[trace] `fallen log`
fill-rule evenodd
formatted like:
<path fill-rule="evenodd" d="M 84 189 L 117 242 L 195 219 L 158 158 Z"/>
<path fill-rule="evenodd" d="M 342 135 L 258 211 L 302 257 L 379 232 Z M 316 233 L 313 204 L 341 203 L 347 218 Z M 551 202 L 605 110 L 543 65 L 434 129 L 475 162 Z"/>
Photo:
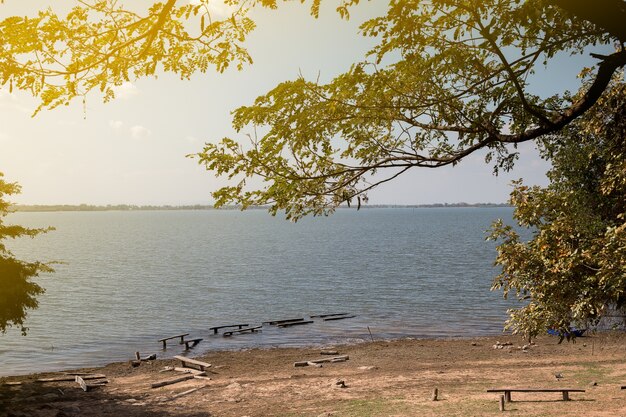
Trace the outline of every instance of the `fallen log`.
<path fill-rule="evenodd" d="M 342 356 L 338 356 L 330 358 L 322 358 L 314 360 L 306 361 L 302 361 L 294 362 L 294 366 L 297 367 L 310 366 L 310 363 L 317 364 L 326 363 L 330 363 L 343 362 L 348 360 L 350 356 L 346 355 L 340 355 Z"/>
<path fill-rule="evenodd" d="M 36 380 L 36 382 L 58 382 L 75 381 L 75 375 L 66 375 L 64 376 L 53 377 L 47 378 L 41 378 Z M 81 376 L 83 380 L 101 379 L 106 378 L 106 375 L 102 374 L 89 374 Z"/>
<path fill-rule="evenodd" d="M 184 376 L 172 379 L 151 384 L 151 388 L 157 388 L 165 386 L 174 384 L 192 379 L 194 379 L 194 375 L 184 375 Z"/>

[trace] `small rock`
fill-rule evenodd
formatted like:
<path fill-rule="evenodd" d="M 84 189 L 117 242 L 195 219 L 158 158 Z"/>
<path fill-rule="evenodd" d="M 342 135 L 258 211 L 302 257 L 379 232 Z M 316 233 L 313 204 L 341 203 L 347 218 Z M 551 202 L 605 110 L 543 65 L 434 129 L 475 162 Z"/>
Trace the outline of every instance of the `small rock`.
<path fill-rule="evenodd" d="M 334 386 L 336 386 L 340 388 L 345 388 L 347 387 L 344 380 L 340 379 L 339 379 L 334 382 Z"/>
<path fill-rule="evenodd" d="M 530 347 L 530 346 L 526 344 L 522 346 L 522 350 L 525 351 L 529 349 Z"/>
<path fill-rule="evenodd" d="M 588 385 L 592 386 L 596 386 L 599 384 L 595 381 L 593 381 Z"/>
<path fill-rule="evenodd" d="M 472 346 L 477 346 L 477 343 L 476 342 L 472 342 L 471 345 Z"/>

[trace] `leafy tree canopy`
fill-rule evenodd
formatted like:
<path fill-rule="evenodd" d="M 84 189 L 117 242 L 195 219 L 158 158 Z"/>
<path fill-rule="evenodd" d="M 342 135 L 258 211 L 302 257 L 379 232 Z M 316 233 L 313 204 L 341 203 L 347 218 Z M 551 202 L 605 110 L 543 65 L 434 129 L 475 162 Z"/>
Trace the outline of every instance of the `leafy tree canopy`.
<path fill-rule="evenodd" d="M 543 155 L 552 161 L 553 168 L 549 171 L 550 185 L 546 187 L 528 187 L 518 182 L 509 201 L 515 206 L 515 219 L 519 225 L 534 230 L 532 240 L 523 241 L 515 229 L 499 221 L 493 225 L 491 238 L 500 240 L 496 264 L 502 266 L 502 273 L 495 279 L 494 288 L 501 288 L 505 294 L 512 293 L 525 302 L 525 306 L 512 311 L 508 326 L 516 332 L 531 337 L 549 328 L 559 329 L 565 334 L 573 322 L 581 326 L 595 323 L 605 315 L 624 315 L 626 306 L 626 83 L 616 80 L 590 111 L 556 135 L 543 139 Z"/>
<path fill-rule="evenodd" d="M 16 259 L 13 254 L 7 247 L 5 241 L 9 239 L 15 239 L 21 237 L 34 237 L 51 229 L 37 229 L 27 228 L 17 225 L 8 225 L 4 223 L 4 219 L 10 211 L 10 202 L 4 198 L 8 196 L 19 193 L 20 189 L 19 185 L 4 181 L 2 172 L 0 175 L 0 332 L 4 333 L 10 327 L 15 326 L 21 328 L 22 334 L 26 334 L 27 329 L 24 325 L 24 321 L 27 315 L 27 310 L 37 308 L 38 304 L 36 297 L 43 293 L 44 289 L 31 280 L 43 272 L 52 272 L 50 265 L 39 262 L 28 262 Z"/>
<path fill-rule="evenodd" d="M 232 180 L 232 184 L 213 193 L 218 205 L 236 203 L 244 206 L 269 204 L 273 213 L 284 208 L 288 218 L 297 219 L 306 213 L 325 214 L 343 202 L 360 204 L 372 187 L 392 179 L 413 167 L 431 168 L 454 164 L 479 149 L 487 149 L 487 162 L 493 161 L 495 170 L 511 168 L 517 156 L 514 146 L 558 131 L 589 109 L 602 94 L 616 70 L 626 64 L 626 52 L 620 43 L 626 39 L 623 29 L 614 29 L 607 13 L 624 11 L 624 1 L 604 1 L 607 17 L 586 13 L 603 6 L 575 1 L 564 3 L 580 10 L 566 10 L 558 5 L 565 2 L 541 0 L 392 0 L 386 15 L 366 22 L 360 27 L 364 34 L 381 40 L 370 52 L 368 61 L 354 64 L 350 70 L 326 84 L 301 78 L 282 83 L 250 105 L 238 108 L 234 113 L 233 124 L 237 131 L 254 131 L 245 147 L 239 140 L 225 137 L 220 143 L 208 143 L 198 159 L 209 169 Z M 615 53 L 594 56 L 599 60 L 582 95 L 572 96 L 568 92 L 546 98 L 530 93 L 530 78 L 538 66 L 546 65 L 548 71 L 559 71 L 551 64 L 558 53 L 580 54 L 592 47 L 616 45 Z M 255 177 L 263 178 L 263 187 L 249 180 Z"/>

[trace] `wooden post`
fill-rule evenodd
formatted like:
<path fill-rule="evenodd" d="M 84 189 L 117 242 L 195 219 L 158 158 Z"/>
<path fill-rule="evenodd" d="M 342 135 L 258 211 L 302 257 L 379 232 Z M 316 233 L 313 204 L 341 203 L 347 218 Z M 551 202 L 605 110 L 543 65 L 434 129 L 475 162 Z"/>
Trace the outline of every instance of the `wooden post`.
<path fill-rule="evenodd" d="M 438 388 L 434 388 L 432 393 L 431 400 L 434 401 L 438 401 Z"/>
<path fill-rule="evenodd" d="M 563 395 L 563 401 L 568 401 L 570 400 L 569 396 L 569 392 L 564 390 L 562 393 Z"/>
<path fill-rule="evenodd" d="M 164 339 L 162 341 L 164 351 L 166 348 L 166 340 Z"/>
<path fill-rule="evenodd" d="M 510 402 L 508 403 L 512 402 L 511 397 L 511 392 L 509 391 L 505 391 L 504 396 L 505 402 Z"/>
<path fill-rule="evenodd" d="M 499 410 L 502 412 L 506 411 L 505 410 L 505 395 L 500 395 L 499 402 Z"/>
<path fill-rule="evenodd" d="M 137 352 L 135 352 L 136 360 L 140 361 L 141 359 L 140 354 L 137 350 Z"/>

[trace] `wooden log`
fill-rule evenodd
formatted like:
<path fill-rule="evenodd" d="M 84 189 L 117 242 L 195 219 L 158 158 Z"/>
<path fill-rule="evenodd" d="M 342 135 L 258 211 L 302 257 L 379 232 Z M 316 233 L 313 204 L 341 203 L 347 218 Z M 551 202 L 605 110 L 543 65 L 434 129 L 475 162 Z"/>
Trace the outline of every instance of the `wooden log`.
<path fill-rule="evenodd" d="M 299 325 L 302 325 L 311 324 L 315 322 L 311 320 L 312 321 L 303 321 L 289 322 L 278 324 L 277 323 L 277 327 L 283 328 L 288 327 Z"/>
<path fill-rule="evenodd" d="M 438 388 L 434 388 L 432 393 L 431 400 L 432 401 L 438 401 Z"/>
<path fill-rule="evenodd" d="M 75 377 L 75 382 L 77 382 L 80 386 L 83 391 L 87 392 L 89 389 L 89 388 L 84 380 L 84 379 L 77 375 Z"/>
<path fill-rule="evenodd" d="M 319 354 L 324 355 L 338 355 L 339 353 L 338 351 L 332 350 L 324 350 L 319 352 L 321 353 Z"/>
<path fill-rule="evenodd" d="M 568 401 L 570 400 L 569 396 L 569 392 L 568 391 L 564 391 L 562 392 L 563 400 L 564 401 Z"/>
<path fill-rule="evenodd" d="M 341 355 L 343 356 L 339 356 L 330 358 L 323 358 L 312 360 L 306 361 L 302 361 L 294 362 L 294 367 L 310 366 L 309 365 L 309 363 L 313 363 L 317 364 L 324 363 L 330 363 L 347 361 L 350 357 L 347 355 Z"/>
<path fill-rule="evenodd" d="M 181 361 L 183 367 L 188 367 L 187 364 L 191 364 L 199 367 L 201 371 L 204 371 L 206 367 L 207 368 L 211 367 L 212 365 L 208 363 L 193 359 L 184 357 L 182 356 L 174 356 L 174 359 L 177 359 Z"/>
<path fill-rule="evenodd" d="M 321 363 L 317 363 L 308 361 L 307 364 L 309 366 L 317 367 L 318 368 L 322 368 L 323 365 Z"/>
<path fill-rule="evenodd" d="M 173 395 L 169 400 L 174 400 L 181 397 L 198 391 L 209 386 L 209 384 L 205 384 L 205 385 L 187 390 L 177 394 Z"/>
<path fill-rule="evenodd" d="M 298 318 L 294 319 L 290 319 L 276 320 L 266 321 L 262 323 L 264 324 L 275 325 L 292 322 L 304 321 L 304 318 Z"/>
<path fill-rule="evenodd" d="M 505 397 L 504 395 L 500 395 L 499 400 L 499 410 L 502 412 L 506 411 L 505 410 Z"/>
<path fill-rule="evenodd" d="M 136 350 L 135 355 L 137 361 L 141 361 L 140 353 L 137 351 Z"/>
<path fill-rule="evenodd" d="M 157 388 L 161 387 L 178 383 L 192 379 L 194 379 L 194 375 L 185 375 L 180 377 L 151 384 L 151 388 Z"/>
<path fill-rule="evenodd" d="M 203 376 L 207 375 L 206 371 L 202 371 L 195 369 L 183 367 L 175 367 L 174 366 L 173 371 L 191 374 L 195 376 Z"/>
<path fill-rule="evenodd" d="M 77 382 L 80 386 L 82 390 L 86 392 L 91 390 L 91 388 L 102 386 L 108 383 L 108 381 L 106 380 L 102 380 L 94 382 L 96 383 L 87 384 L 81 376 L 77 375 L 73 378 L 75 378 L 75 382 Z"/>
<path fill-rule="evenodd" d="M 357 317 L 354 315 L 350 316 L 346 316 L 332 317 L 323 318 L 323 321 L 331 321 L 347 319 Z"/>
<path fill-rule="evenodd" d="M 511 395 L 511 391 L 505 391 L 504 395 L 505 399 L 505 401 L 509 403 L 512 402 Z"/>
<path fill-rule="evenodd" d="M 63 376 L 37 379 L 36 382 L 43 382 L 41 383 L 50 382 L 58 382 L 75 381 L 75 376 L 71 375 L 67 375 Z M 82 376 L 82 379 L 85 380 L 102 379 L 107 377 L 103 374 L 88 374 Z"/>

